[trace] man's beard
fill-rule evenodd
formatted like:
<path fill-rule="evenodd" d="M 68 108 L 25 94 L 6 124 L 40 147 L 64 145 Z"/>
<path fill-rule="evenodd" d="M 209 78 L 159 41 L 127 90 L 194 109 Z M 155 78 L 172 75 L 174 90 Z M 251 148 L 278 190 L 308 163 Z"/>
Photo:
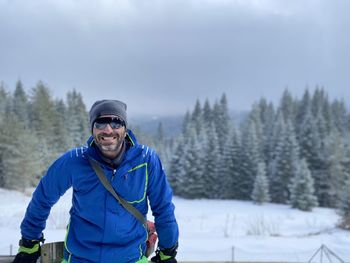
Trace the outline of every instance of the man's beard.
<path fill-rule="evenodd" d="M 118 133 L 110 133 L 112 134 L 100 133 L 102 134 L 95 135 L 94 138 L 95 143 L 98 147 L 102 153 L 108 153 L 117 152 L 120 150 L 124 140 Z M 103 137 L 115 137 L 116 139 L 115 138 L 113 142 L 104 141 L 102 138 Z"/>

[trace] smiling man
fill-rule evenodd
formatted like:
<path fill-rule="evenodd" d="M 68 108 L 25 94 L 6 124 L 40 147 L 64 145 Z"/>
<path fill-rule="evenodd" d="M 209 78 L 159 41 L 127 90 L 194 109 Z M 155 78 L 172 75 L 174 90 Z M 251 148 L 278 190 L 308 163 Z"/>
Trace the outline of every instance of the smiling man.
<path fill-rule="evenodd" d="M 125 152 L 121 148 L 125 145 L 124 140 L 126 135 L 125 122 L 118 117 L 111 115 L 107 116 L 104 116 L 97 119 L 94 124 L 93 133 L 95 143 L 98 147 L 103 155 L 113 160 L 120 152 Z"/>
<path fill-rule="evenodd" d="M 65 192 L 68 188 L 73 187 L 72 207 L 70 211 L 70 219 L 65 240 L 64 262 L 109 263 L 146 263 L 146 241 L 148 237 L 147 230 L 139 220 L 122 206 L 106 189 L 102 184 L 94 169 L 90 164 L 91 160 L 98 164 L 109 182 L 116 193 L 139 211 L 145 218 L 148 211 L 148 201 L 155 218 L 155 225 L 159 240 L 156 255 L 151 259 L 153 262 L 176 263 L 178 240 L 178 227 L 174 214 L 174 206 L 172 202 L 172 192 L 158 156 L 154 151 L 146 146 L 138 144 L 134 134 L 127 127 L 126 103 L 116 100 L 102 100 L 94 103 L 90 111 L 90 124 L 92 135 L 88 141 L 88 146 L 70 150 L 52 164 L 34 192 L 21 225 L 21 232 L 22 236 L 18 253 L 14 261 L 16 263 L 35 263 L 40 255 L 40 244 L 43 240 L 43 231 L 51 208 Z"/>

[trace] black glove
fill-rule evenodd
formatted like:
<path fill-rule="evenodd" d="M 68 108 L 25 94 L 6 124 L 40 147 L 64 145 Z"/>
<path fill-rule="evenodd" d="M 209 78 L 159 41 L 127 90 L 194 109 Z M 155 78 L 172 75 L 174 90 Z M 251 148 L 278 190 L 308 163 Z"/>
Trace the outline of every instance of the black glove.
<path fill-rule="evenodd" d="M 165 249 L 160 249 L 158 248 L 155 253 L 157 255 L 151 258 L 151 262 L 160 263 L 177 263 L 177 261 L 175 258 L 175 257 L 177 253 L 178 244 L 177 244 L 171 248 Z"/>
<path fill-rule="evenodd" d="M 14 263 L 36 263 L 41 251 L 40 242 L 43 242 L 43 238 L 42 240 L 29 240 L 22 237 L 22 238 L 19 242 L 19 246 L 18 252 L 13 262 Z"/>

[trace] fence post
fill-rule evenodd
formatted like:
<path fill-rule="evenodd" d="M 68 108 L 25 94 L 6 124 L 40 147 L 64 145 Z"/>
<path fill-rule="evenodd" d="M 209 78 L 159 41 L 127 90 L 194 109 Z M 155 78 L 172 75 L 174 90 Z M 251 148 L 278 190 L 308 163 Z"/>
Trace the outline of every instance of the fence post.
<path fill-rule="evenodd" d="M 45 243 L 41 248 L 41 263 L 59 263 L 61 262 L 63 258 L 64 242 L 56 242 L 52 243 Z"/>
<path fill-rule="evenodd" d="M 11 243 L 10 246 L 10 256 L 12 256 L 13 245 Z"/>
<path fill-rule="evenodd" d="M 231 258 L 231 262 L 234 262 L 234 254 L 235 250 L 234 252 L 235 249 L 233 245 L 232 247 L 232 255 L 231 253 L 232 257 Z"/>

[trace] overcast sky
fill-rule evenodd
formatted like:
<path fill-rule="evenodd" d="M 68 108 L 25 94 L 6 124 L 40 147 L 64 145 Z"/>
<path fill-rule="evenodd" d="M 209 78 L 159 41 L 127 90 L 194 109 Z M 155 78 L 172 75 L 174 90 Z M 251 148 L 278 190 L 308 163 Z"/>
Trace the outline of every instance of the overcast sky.
<path fill-rule="evenodd" d="M 324 0 L 92 0 L 0 0 L 0 79 L 9 89 L 13 89 L 17 80 L 21 79 L 26 89 L 30 90 L 40 79 L 49 86 L 55 97 L 64 98 L 67 91 L 74 88 L 82 94 L 88 108 L 98 99 L 111 98 L 123 100 L 128 104 L 129 114 L 146 113 L 156 115 L 182 113 L 193 107 L 195 100 L 208 98 L 212 103 L 225 91 L 231 110 L 249 110 L 253 102 L 263 96 L 277 104 L 284 89 L 288 87 L 294 96 L 301 97 L 306 85 L 312 90 L 316 85 L 323 86 L 331 98 L 344 98 L 348 106 L 350 99 L 350 1 Z"/>

